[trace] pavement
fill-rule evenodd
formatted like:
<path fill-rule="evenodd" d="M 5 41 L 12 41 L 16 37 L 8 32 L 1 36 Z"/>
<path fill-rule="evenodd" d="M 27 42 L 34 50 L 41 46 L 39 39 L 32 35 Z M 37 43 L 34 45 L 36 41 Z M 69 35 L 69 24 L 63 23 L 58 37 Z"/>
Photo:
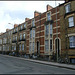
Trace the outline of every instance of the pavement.
<path fill-rule="evenodd" d="M 75 70 L 75 65 L 71 65 L 71 64 L 63 64 L 64 63 L 50 62 L 50 61 L 41 61 L 41 60 L 35 60 L 36 59 L 22 58 L 22 57 L 14 57 L 15 56 L 3 55 L 3 56 L 7 56 L 7 57 L 13 57 L 13 58 L 23 59 L 23 60 L 31 61 L 31 62 L 40 63 L 40 64 L 52 65 L 52 66 L 62 67 L 62 68 L 72 69 Z M 1 54 L 2 55 L 2 54 Z"/>

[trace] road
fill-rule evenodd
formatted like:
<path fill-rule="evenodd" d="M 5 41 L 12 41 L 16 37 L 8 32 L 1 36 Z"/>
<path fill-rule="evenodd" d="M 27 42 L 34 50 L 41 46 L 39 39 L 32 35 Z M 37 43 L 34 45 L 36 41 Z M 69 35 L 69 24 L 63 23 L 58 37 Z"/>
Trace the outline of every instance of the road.
<path fill-rule="evenodd" d="M 75 70 L 63 68 L 49 65 L 42 64 L 28 61 L 23 59 L 19 59 L 19 57 L 15 58 L 16 57 L 12 57 L 8 56 L 10 57 L 4 55 L 0 55 L 0 74 L 75 74 Z"/>

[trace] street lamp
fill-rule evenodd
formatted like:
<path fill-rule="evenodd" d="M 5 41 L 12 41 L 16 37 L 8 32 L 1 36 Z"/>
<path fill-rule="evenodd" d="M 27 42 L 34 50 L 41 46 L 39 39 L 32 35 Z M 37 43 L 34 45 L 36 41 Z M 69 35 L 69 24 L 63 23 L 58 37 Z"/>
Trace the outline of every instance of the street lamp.
<path fill-rule="evenodd" d="M 57 26 L 58 28 L 57 19 L 57 9 L 56 4 L 56 0 L 55 0 L 55 4 L 56 12 L 56 34 L 57 32 L 56 37 L 57 37 L 56 42 L 57 46 L 56 44 L 57 48 L 56 46 L 57 56 L 57 63 L 58 61 L 58 30 Z"/>

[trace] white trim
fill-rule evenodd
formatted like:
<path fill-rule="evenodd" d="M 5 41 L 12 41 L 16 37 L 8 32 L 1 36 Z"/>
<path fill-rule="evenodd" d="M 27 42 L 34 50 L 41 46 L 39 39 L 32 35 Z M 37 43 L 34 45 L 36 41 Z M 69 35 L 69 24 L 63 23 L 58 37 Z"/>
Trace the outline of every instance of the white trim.
<path fill-rule="evenodd" d="M 72 34 L 68 34 L 68 38 L 70 36 L 75 36 L 75 33 L 70 33 Z"/>
<path fill-rule="evenodd" d="M 53 13 L 53 14 L 50 15 L 52 16 L 56 14 L 57 13 Z M 58 10 L 57 15 L 59 12 Z"/>
<path fill-rule="evenodd" d="M 36 34 L 42 32 L 44 32 L 44 30 L 36 32 Z"/>
<path fill-rule="evenodd" d="M 65 19 L 73 16 L 74 18 L 74 12 L 73 14 L 66 16 Z"/>
<path fill-rule="evenodd" d="M 55 20 L 54 21 L 54 22 L 59 21 L 61 20 L 59 19 Z"/>
<path fill-rule="evenodd" d="M 59 32 L 57 33 L 53 33 L 53 35 L 56 35 L 61 33 Z"/>
<path fill-rule="evenodd" d="M 42 23 L 41 28 L 43 26 L 45 25 L 43 24 Z M 35 27 L 38 28 L 41 26 L 39 26 Z"/>
<path fill-rule="evenodd" d="M 63 5 L 66 6 L 66 5 L 72 3 L 70 2 L 67 3 Z"/>
<path fill-rule="evenodd" d="M 40 21 L 41 20 L 46 19 L 46 17 L 43 18 L 36 21 L 34 22 L 36 23 Z"/>
<path fill-rule="evenodd" d="M 58 27 L 53 27 L 53 29 L 60 28 L 60 26 L 56 26 Z"/>

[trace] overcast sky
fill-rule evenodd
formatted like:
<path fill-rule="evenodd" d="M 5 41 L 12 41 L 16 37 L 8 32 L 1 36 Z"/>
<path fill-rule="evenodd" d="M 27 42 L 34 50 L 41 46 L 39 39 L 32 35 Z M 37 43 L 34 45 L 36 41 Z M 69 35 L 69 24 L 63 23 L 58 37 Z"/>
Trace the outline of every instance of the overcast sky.
<path fill-rule="evenodd" d="M 15 24 L 20 24 L 24 22 L 26 17 L 31 18 L 35 17 L 34 16 L 34 12 L 35 10 L 41 12 L 42 13 L 46 11 L 46 5 L 48 4 L 52 6 L 53 7 L 55 7 L 55 1 L 0 1 L 0 32 L 5 32 L 8 27 L 9 29 L 13 28 L 14 23 Z M 65 1 L 56 1 L 57 5 L 60 3 L 60 4 L 64 2 Z M 11 25 L 9 24 L 7 23 L 11 23 Z"/>

